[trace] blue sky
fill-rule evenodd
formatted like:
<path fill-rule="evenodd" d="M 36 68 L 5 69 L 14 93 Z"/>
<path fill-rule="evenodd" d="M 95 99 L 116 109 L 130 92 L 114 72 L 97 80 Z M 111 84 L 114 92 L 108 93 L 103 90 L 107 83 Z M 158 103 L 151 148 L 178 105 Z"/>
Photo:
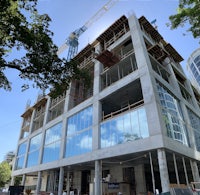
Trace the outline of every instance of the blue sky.
<path fill-rule="evenodd" d="M 178 3 L 178 0 L 119 0 L 119 2 L 113 7 L 102 17 L 91 26 L 79 39 L 79 48 L 81 49 L 89 43 L 94 41 L 95 38 L 120 17 L 123 15 L 129 16 L 131 13 L 135 13 L 138 18 L 143 15 L 150 21 L 157 20 L 158 30 L 167 42 L 171 43 L 174 47 L 182 56 L 185 60 L 181 64 L 186 72 L 185 68 L 187 59 L 192 52 L 199 47 L 199 40 L 195 40 L 189 32 L 186 36 L 182 34 L 186 32 L 186 28 L 181 28 L 172 31 L 166 25 L 169 15 L 175 14 Z M 21 92 L 21 86 L 24 82 L 19 79 L 16 71 L 10 70 L 6 73 L 12 83 L 12 92 L 7 92 L 0 88 L 0 163 L 4 158 L 5 154 L 10 151 L 15 151 L 19 136 L 22 120 L 21 116 L 25 110 L 26 104 L 31 101 L 31 105 L 34 104 L 40 91 L 37 89 L 30 89 L 24 92 Z M 80 27 L 92 17 L 108 0 L 39 0 L 38 8 L 41 13 L 47 13 L 52 19 L 51 25 L 50 27 L 54 34 L 53 38 L 55 43 L 59 46 L 61 46 L 70 33 Z M 64 51 L 61 56 L 67 56 L 67 51 Z"/>

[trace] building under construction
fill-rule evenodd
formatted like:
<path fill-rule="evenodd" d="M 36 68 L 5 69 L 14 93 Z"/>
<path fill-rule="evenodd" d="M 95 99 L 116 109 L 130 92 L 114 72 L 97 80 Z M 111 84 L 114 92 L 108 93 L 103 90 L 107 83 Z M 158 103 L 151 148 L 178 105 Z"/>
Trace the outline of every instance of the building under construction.
<path fill-rule="evenodd" d="M 65 190 L 67 194 L 101 195 L 116 195 L 120 193 L 127 195 L 151 194 L 160 193 L 172 194 L 175 187 L 189 188 L 191 182 L 199 181 L 200 159 L 200 95 L 190 83 L 186 77 L 180 64 L 183 59 L 171 44 L 167 42 L 144 16 L 138 19 L 134 14 L 129 17 L 123 16 L 116 21 L 98 37 L 95 41 L 88 45 L 74 57 L 80 67 L 88 70 L 92 77 L 92 83 L 90 88 L 86 88 L 81 80 L 74 80 L 65 94 L 54 99 L 47 95 L 41 96 L 33 106 L 27 108 L 22 115 L 23 120 L 18 143 L 15 164 L 12 174 L 12 185 L 16 178 L 21 178 L 21 184 L 36 194 L 48 194 L 61 195 Z"/>

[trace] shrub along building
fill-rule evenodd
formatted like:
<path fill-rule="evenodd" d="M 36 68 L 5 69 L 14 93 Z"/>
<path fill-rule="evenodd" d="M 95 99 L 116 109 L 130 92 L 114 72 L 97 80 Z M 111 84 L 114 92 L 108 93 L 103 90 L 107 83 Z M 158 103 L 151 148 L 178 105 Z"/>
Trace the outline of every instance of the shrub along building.
<path fill-rule="evenodd" d="M 48 95 L 40 97 L 36 103 L 22 114 L 23 122 L 18 143 L 15 166 L 12 175 L 12 181 L 17 177 L 22 177 L 22 184 L 27 188 L 34 189 L 36 194 L 50 192 L 61 195 L 63 191 L 73 191 L 80 194 L 114 194 L 121 192 L 127 195 L 158 191 L 164 193 L 170 191 L 171 184 L 183 184 L 187 186 L 193 181 L 199 181 L 200 151 L 200 134 L 199 130 L 200 118 L 200 96 L 187 79 L 180 65 L 183 59 L 170 43 L 167 43 L 159 33 L 144 16 L 137 18 L 134 14 L 128 18 L 124 15 L 116 21 L 95 40 L 76 55 L 74 59 L 79 62 L 79 66 L 88 70 L 92 76 L 92 83 L 90 88 L 86 88 L 81 80 L 73 80 L 65 95 L 52 99 Z"/>

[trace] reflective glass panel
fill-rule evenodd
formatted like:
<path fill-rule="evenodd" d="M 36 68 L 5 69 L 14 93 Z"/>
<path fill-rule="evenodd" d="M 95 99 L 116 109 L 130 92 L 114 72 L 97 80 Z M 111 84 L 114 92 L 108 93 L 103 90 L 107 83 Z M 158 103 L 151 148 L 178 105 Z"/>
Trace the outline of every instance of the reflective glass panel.
<path fill-rule="evenodd" d="M 28 154 L 27 167 L 30 167 L 38 164 L 39 156 L 39 150 L 37 150 Z"/>
<path fill-rule="evenodd" d="M 200 124 L 200 118 L 190 110 L 188 108 L 188 114 L 190 121 L 191 128 L 193 129 L 194 133 L 194 135 L 196 147 L 197 150 L 200 151 L 200 128 L 199 130 Z"/>
<path fill-rule="evenodd" d="M 18 149 L 18 156 L 25 154 L 26 152 L 27 143 L 25 142 L 21 144 L 20 145 Z"/>
<path fill-rule="evenodd" d="M 101 148 L 103 148 L 112 146 L 123 143 L 145 138 L 149 136 L 146 114 L 144 107 L 140 107 L 129 112 L 124 114 L 125 115 L 118 116 L 112 119 L 102 123 L 100 129 L 101 127 Z"/>
<path fill-rule="evenodd" d="M 41 145 L 42 134 L 39 134 L 35 136 L 36 137 L 31 138 L 29 150 L 29 152 L 39 149 Z"/>
<path fill-rule="evenodd" d="M 46 131 L 45 141 L 45 145 L 46 145 L 55 141 L 59 139 L 61 139 L 62 127 L 62 123 L 59 123 L 57 124 Z"/>
<path fill-rule="evenodd" d="M 23 168 L 24 160 L 25 155 L 27 146 L 27 142 L 23 142 L 25 143 L 20 144 L 18 148 L 17 159 L 15 165 L 15 169 L 19 169 Z"/>
<path fill-rule="evenodd" d="M 45 139 L 45 143 L 43 151 L 43 158 L 42 162 L 45 163 L 57 160 L 59 159 L 61 143 L 62 125 L 62 123 L 59 123 L 50 128 L 46 131 Z"/>
<path fill-rule="evenodd" d="M 16 161 L 16 163 L 15 170 L 22 169 L 23 168 L 24 160 L 24 156 L 20 156 L 22 157 L 18 157 Z"/>
<path fill-rule="evenodd" d="M 160 99 L 160 101 L 162 109 L 163 119 L 165 123 L 167 131 L 167 136 L 186 145 L 189 145 L 188 142 L 187 130 L 185 125 L 181 109 L 180 105 L 177 99 L 170 93 L 159 83 L 157 83 L 157 87 Z"/>
<path fill-rule="evenodd" d="M 66 147 L 66 152 L 65 157 L 68 157 L 78 155 L 89 152 L 92 150 L 92 128 L 91 130 L 92 123 L 93 111 L 92 107 L 89 107 L 72 116 L 68 118 L 67 124 L 67 128 Z"/>
<path fill-rule="evenodd" d="M 148 125 L 147 120 L 146 113 L 144 109 L 139 109 L 141 110 L 138 110 L 139 123 L 140 131 L 140 135 L 143 139 L 144 138 L 149 136 Z"/>
<path fill-rule="evenodd" d="M 57 141 L 55 142 L 50 144 L 44 147 L 43 156 L 43 163 L 45 163 L 57 160 L 59 159 L 60 149 L 61 141 Z"/>
<path fill-rule="evenodd" d="M 36 137 L 31 138 L 29 150 L 27 162 L 27 167 L 30 167 L 38 164 L 39 158 L 39 153 L 41 145 L 42 138 L 42 134 L 41 133 L 35 136 Z"/>
<path fill-rule="evenodd" d="M 92 130 L 90 129 L 76 134 L 75 136 L 69 137 L 66 138 L 66 153 L 65 157 L 69 157 L 86 153 L 92 151 Z"/>

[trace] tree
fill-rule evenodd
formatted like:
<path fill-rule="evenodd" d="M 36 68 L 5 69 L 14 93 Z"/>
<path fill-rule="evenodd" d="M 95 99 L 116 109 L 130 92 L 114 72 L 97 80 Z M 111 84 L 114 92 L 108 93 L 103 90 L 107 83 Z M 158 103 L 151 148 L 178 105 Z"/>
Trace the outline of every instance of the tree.
<path fill-rule="evenodd" d="M 10 181 L 11 175 L 11 168 L 9 164 L 5 161 L 4 160 L 1 164 L 0 162 L 0 187 L 4 187 L 4 185 Z"/>
<path fill-rule="evenodd" d="M 49 29 L 49 25 L 51 21 L 50 17 L 46 14 L 40 15 L 37 10 L 37 0 L 4 0 L 0 2 L 0 66 L 0 88 L 4 88 L 6 90 L 11 90 L 11 83 L 5 73 L 7 69 L 15 69 L 19 75 L 20 78 L 31 82 L 32 87 L 38 87 L 43 90 L 49 88 L 56 89 L 57 93 L 62 93 L 64 89 L 66 89 L 73 78 L 84 78 L 86 74 L 86 71 L 81 70 L 77 67 L 77 63 L 73 61 L 67 62 L 65 58 L 60 59 L 57 55 L 57 47 L 52 40 L 53 33 Z M 30 84 L 23 84 L 22 90 L 29 88 Z M 16 57 L 16 53 L 23 55 L 17 58 Z M 88 79 L 88 76 L 84 81 Z"/>
<path fill-rule="evenodd" d="M 199 0 L 179 0 L 179 5 L 177 10 L 177 14 L 173 15 L 172 14 L 169 18 L 171 23 L 170 24 L 171 29 L 176 29 L 177 27 L 184 26 L 187 22 L 189 25 L 188 32 L 192 32 L 194 38 L 199 38 L 200 36 L 200 4 Z"/>

